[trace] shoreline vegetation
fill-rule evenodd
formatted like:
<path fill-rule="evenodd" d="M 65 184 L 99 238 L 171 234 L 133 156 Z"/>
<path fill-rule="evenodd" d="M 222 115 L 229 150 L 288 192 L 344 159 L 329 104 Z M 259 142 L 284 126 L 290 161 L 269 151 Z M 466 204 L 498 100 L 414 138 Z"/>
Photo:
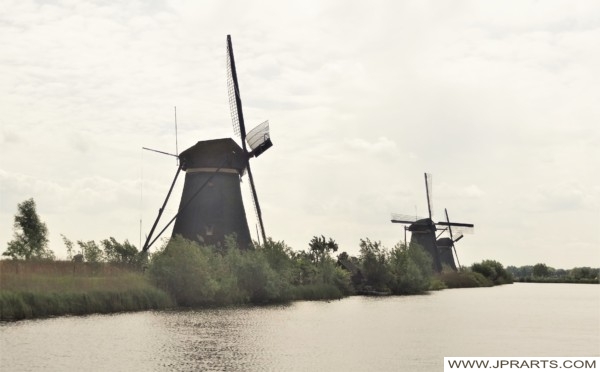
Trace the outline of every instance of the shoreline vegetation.
<path fill-rule="evenodd" d="M 107 263 L 96 263 L 61 261 L 43 261 L 1 260 L 0 265 L 0 320 L 14 320 L 40 318 L 65 315 L 83 315 L 95 313 L 109 313 L 168 308 L 174 305 L 169 295 L 151 284 L 142 273 L 129 267 Z"/>
<path fill-rule="evenodd" d="M 84 255 L 88 261 L 84 262 L 76 255 L 72 261 L 58 261 L 50 259 L 16 259 L 0 261 L 0 321 L 15 320 L 67 315 L 167 309 L 181 307 L 211 307 L 232 305 L 285 303 L 298 300 L 325 300 L 338 299 L 352 295 L 410 295 L 448 288 L 481 287 L 511 283 L 512 279 L 499 262 L 486 261 L 458 272 L 446 270 L 438 274 L 433 274 L 430 256 L 420 247 L 399 244 L 390 250 L 368 239 L 361 240 L 359 257 L 350 257 L 344 251 L 335 260 L 330 254 L 338 249 L 332 238 L 316 237 L 309 244 L 310 250 L 295 252 L 284 243 L 271 240 L 251 250 L 239 250 L 234 236 L 227 238 L 222 246 L 205 246 L 176 236 L 150 257 L 116 260 L 102 251 L 92 242 L 81 242 L 80 247 L 96 247 L 93 255 Z M 111 238 L 112 244 L 101 244 L 110 252 L 121 245 Z"/>
<path fill-rule="evenodd" d="M 306 251 L 294 251 L 284 243 L 271 240 L 250 250 L 239 250 L 234 236 L 227 237 L 223 245 L 207 246 L 178 237 L 172 239 L 149 257 L 142 257 L 135 247 L 117 242 L 111 238 L 98 245 L 93 242 L 78 242 L 83 252 L 82 256 L 75 255 L 71 261 L 59 261 L 47 258 L 0 260 L 0 320 L 5 321 L 51 317 L 55 316 L 197 307 L 215 307 L 232 305 L 286 303 L 299 300 L 332 300 L 354 295 L 384 296 L 391 295 L 412 295 L 450 288 L 488 287 L 515 282 L 556 283 L 598 283 L 598 269 L 582 268 L 558 271 L 540 264 L 518 268 L 511 266 L 505 268 L 498 261 L 486 260 L 455 272 L 446 268 L 440 273 L 433 273 L 430 256 L 419 246 L 399 244 L 390 249 L 383 247 L 381 243 L 367 239 L 361 240 L 359 257 L 351 257 L 343 251 L 334 259 L 331 254 L 338 250 L 335 241 L 315 236 Z M 126 256 L 114 255 L 124 245 L 128 247 Z"/>
<path fill-rule="evenodd" d="M 153 254 L 140 253 L 136 247 L 127 241 L 121 243 L 112 237 L 98 242 L 77 240 L 78 252 L 72 240 L 62 236 L 67 252 L 68 261 L 57 261 L 53 251 L 48 248 L 47 228 L 37 215 L 35 201 L 31 198 L 19 204 L 14 223 L 14 240 L 10 241 L 2 255 L 12 259 L 0 261 L 0 321 L 67 315 L 76 315 L 184 307 L 207 307 L 250 304 L 284 303 L 299 300 L 323 300 L 338 299 L 352 295 L 411 295 L 449 288 L 484 287 L 513 283 L 514 278 L 523 281 L 598 283 L 599 269 L 577 268 L 567 271 L 550 268 L 543 264 L 533 266 L 504 268 L 498 261 L 486 260 L 458 271 L 445 267 L 440 274 L 433 271 L 432 259 L 420 245 L 399 243 L 389 250 L 377 241 L 361 239 L 359 257 L 351 257 L 345 251 L 332 258 L 339 245 L 331 238 L 315 236 L 308 244 L 309 250 L 294 251 L 283 242 L 270 239 L 249 249 L 240 250 L 235 234 L 214 245 L 200 244 L 178 236 L 171 239 Z"/>

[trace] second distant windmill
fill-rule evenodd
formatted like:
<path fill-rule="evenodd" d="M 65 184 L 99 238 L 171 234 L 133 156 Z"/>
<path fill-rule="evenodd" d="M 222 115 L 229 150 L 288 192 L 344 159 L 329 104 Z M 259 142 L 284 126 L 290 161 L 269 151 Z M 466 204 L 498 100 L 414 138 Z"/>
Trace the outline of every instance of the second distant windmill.
<path fill-rule="evenodd" d="M 431 198 L 432 190 L 431 174 L 425 173 L 425 183 L 428 211 L 428 217 L 411 216 L 403 214 L 392 214 L 391 222 L 409 225 L 407 230 L 411 232 L 411 244 L 417 244 L 423 247 L 430 255 L 433 261 L 433 268 L 438 272 L 442 271 L 444 265 L 456 270 L 456 266 L 453 259 L 452 248 L 456 254 L 454 243 L 462 238 L 462 234 L 455 239 L 452 232 L 452 228 L 459 229 L 465 232 L 472 231 L 475 225 L 467 223 L 450 222 L 446 209 L 446 221 L 433 222 L 432 202 Z M 444 238 L 440 239 L 436 234 L 436 230 L 449 231 L 450 238 Z M 439 230 L 436 225 L 444 227 Z M 458 255 L 456 257 L 458 262 Z"/>

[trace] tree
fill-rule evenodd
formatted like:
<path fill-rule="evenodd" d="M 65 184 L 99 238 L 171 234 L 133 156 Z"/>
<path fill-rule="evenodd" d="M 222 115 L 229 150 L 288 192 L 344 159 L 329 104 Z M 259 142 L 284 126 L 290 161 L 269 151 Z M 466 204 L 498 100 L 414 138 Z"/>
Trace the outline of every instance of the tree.
<path fill-rule="evenodd" d="M 138 257 L 138 249 L 127 240 L 123 243 L 119 243 L 115 238 L 111 237 L 109 239 L 105 239 L 100 242 L 104 250 L 104 254 L 107 262 L 118 263 L 122 263 L 135 264 Z"/>
<path fill-rule="evenodd" d="M 390 252 L 388 265 L 391 276 L 389 286 L 393 293 L 398 294 L 413 294 L 425 292 L 429 289 L 432 273 L 432 260 L 429 254 L 418 244 L 411 244 L 407 246 L 399 242 Z"/>
<path fill-rule="evenodd" d="M 476 263 L 471 266 L 471 271 L 479 273 L 491 281 L 493 284 L 498 285 L 511 283 L 513 282 L 513 278 L 510 272 L 505 269 L 502 264 L 496 261 L 492 260 L 485 260 L 480 263 Z"/>
<path fill-rule="evenodd" d="M 338 244 L 331 238 L 327 241 L 323 235 L 320 237 L 314 236 L 309 243 L 309 247 L 312 254 L 313 254 L 314 260 L 316 262 L 322 261 L 324 256 L 329 254 L 329 252 L 336 252 L 338 249 Z"/>
<path fill-rule="evenodd" d="M 74 245 L 72 241 L 68 239 L 65 235 L 61 234 L 61 237 L 65 246 L 67 250 L 67 259 L 69 260 L 73 260 L 74 255 L 73 252 L 73 245 Z"/>
<path fill-rule="evenodd" d="M 48 238 L 47 239 L 48 230 L 45 223 L 41 221 L 36 211 L 35 199 L 31 198 L 18 204 L 18 212 L 15 216 L 14 221 L 14 240 L 9 241 L 7 249 L 2 255 L 11 257 L 14 259 L 54 259 L 54 253 L 47 248 Z"/>
<path fill-rule="evenodd" d="M 366 281 L 366 283 L 376 289 L 383 290 L 387 289 L 387 284 L 390 278 L 390 275 L 387 264 L 387 250 L 377 241 L 373 242 L 367 238 L 365 240 L 361 239 L 360 242 L 360 255 L 359 259 L 361 264 L 361 271 Z"/>
<path fill-rule="evenodd" d="M 88 262 L 101 262 L 103 259 L 102 250 L 98 246 L 94 240 L 86 242 L 82 241 L 77 241 L 77 243 L 80 247 L 85 261 Z"/>
<path fill-rule="evenodd" d="M 533 266 L 533 276 L 536 277 L 548 277 L 550 273 L 550 269 L 549 268 L 546 264 L 543 263 L 539 263 Z"/>

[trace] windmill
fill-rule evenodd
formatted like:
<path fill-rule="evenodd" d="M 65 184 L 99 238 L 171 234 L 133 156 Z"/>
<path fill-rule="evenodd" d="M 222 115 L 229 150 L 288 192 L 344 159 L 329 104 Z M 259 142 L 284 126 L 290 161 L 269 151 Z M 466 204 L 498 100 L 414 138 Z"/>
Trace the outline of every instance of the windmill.
<path fill-rule="evenodd" d="M 260 155 L 273 145 L 270 139 L 268 121 L 261 123 L 257 127 L 246 133 L 232 44 L 230 35 L 227 35 L 227 79 L 230 107 L 234 131 L 241 139 L 241 147 L 231 138 L 225 138 L 201 141 L 178 154 L 179 166 L 166 198 L 153 225 L 142 250 L 146 252 L 171 223 L 175 222 L 173 229 L 172 236 L 180 235 L 187 239 L 209 244 L 221 244 L 227 235 L 235 234 L 240 248 L 249 248 L 252 244 L 242 197 L 240 184 L 243 177 L 247 172 L 254 206 L 263 241 L 267 241 L 262 219 L 262 215 L 249 160 Z M 177 213 L 152 241 L 152 236 L 169 198 L 178 176 L 182 170 L 186 173 L 182 195 Z"/>
<path fill-rule="evenodd" d="M 464 237 L 463 233 L 461 232 L 455 237 L 452 231 L 452 226 L 458 227 L 461 230 L 465 228 L 464 232 L 471 231 L 473 225 L 469 224 L 460 224 L 456 223 L 452 224 L 449 219 L 447 209 L 445 209 L 446 222 L 439 222 L 438 225 L 445 225 L 446 227 L 441 232 L 448 231 L 450 237 L 446 237 L 438 238 L 436 242 L 439 252 L 441 264 L 446 265 L 456 272 L 458 263 L 458 269 L 461 268 L 456 249 L 455 244 L 457 242 Z"/>
<path fill-rule="evenodd" d="M 436 223 L 433 221 L 432 202 L 431 198 L 432 188 L 431 175 L 427 173 L 424 174 L 428 211 L 428 217 L 422 217 L 397 214 L 392 214 L 391 222 L 409 225 L 408 231 L 411 231 L 411 244 L 418 244 L 424 248 L 431 256 L 433 260 L 433 268 L 439 273 L 442 269 L 442 264 L 446 264 L 451 267 L 455 268 L 451 250 L 449 251 L 450 255 L 448 257 L 448 248 L 443 247 L 453 248 L 455 242 L 462 238 L 462 235 L 454 241 L 451 237 L 451 244 L 444 240 L 440 242 L 442 245 L 440 250 L 439 241 L 436 236 L 436 232 L 438 229 L 436 225 L 445 226 L 442 230 L 446 232 L 446 228 L 451 233 L 451 227 L 459 227 L 466 230 L 474 228 L 474 224 L 451 222 L 448 218 L 447 211 L 446 214 L 447 219 L 445 222 L 441 221 Z"/>

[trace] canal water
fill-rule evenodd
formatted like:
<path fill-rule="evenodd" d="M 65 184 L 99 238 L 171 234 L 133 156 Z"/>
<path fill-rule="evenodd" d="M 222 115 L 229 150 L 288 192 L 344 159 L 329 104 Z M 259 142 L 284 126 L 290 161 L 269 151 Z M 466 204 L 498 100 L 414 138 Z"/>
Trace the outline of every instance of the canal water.
<path fill-rule="evenodd" d="M 297 302 L 283 306 L 252 307 L 178 311 L 164 311 L 68 317 L 6 323 L 0 323 L 0 371 L 187 371 L 220 370 L 231 371 L 442 371 L 444 356 L 534 356 L 539 357 L 600 356 L 600 285 L 591 285 L 518 283 L 501 287 L 446 290 L 420 296 L 392 297 L 355 297 L 326 302 Z"/>

